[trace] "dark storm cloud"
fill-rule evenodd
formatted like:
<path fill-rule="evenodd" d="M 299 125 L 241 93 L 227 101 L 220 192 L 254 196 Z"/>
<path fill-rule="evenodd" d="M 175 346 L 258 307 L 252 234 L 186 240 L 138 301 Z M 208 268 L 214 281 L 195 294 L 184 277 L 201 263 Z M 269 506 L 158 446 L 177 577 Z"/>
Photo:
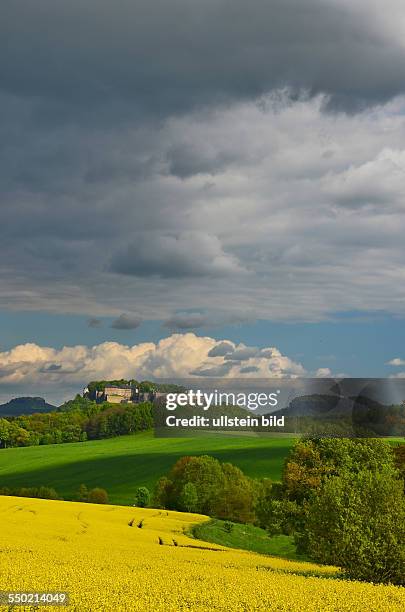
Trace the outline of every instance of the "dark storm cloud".
<path fill-rule="evenodd" d="M 61 364 L 50 364 L 48 365 L 43 367 L 40 371 L 43 373 L 47 373 L 58 372 L 63 369 Z"/>
<path fill-rule="evenodd" d="M 89 318 L 87 322 L 88 327 L 91 328 L 101 328 L 102 326 L 102 322 L 100 319 L 96 318 Z"/>
<path fill-rule="evenodd" d="M 204 367 L 198 368 L 190 373 L 190 375 L 212 377 L 219 377 L 226 376 L 230 372 L 232 368 L 232 364 L 226 363 L 217 366 L 209 367 Z"/>
<path fill-rule="evenodd" d="M 174 235 L 155 233 L 151 235 L 139 234 L 126 249 L 117 252 L 113 257 L 111 263 L 111 271 L 130 276 L 147 277 L 154 276 L 174 279 L 204 277 L 217 277 L 226 276 L 240 270 L 236 261 L 231 255 L 225 253 L 220 242 L 216 236 L 198 232 L 189 231 Z"/>
<path fill-rule="evenodd" d="M 381 16 L 375 6 L 362 3 L 330 2 L 319 0 L 254 0 L 250 2 L 218 0 L 195 1 L 179 0 L 170 3 L 165 0 L 121 0 L 118 4 L 107 0 L 72 0 L 65 2 L 50 0 L 3 0 L 0 27 L 0 83 L 5 92 L 48 102 L 37 108 L 39 120 L 49 122 L 71 114 L 91 120 L 96 117 L 93 110 L 114 102 L 114 122 L 123 119 L 127 113 L 150 112 L 163 116 L 187 110 L 197 105 L 232 99 L 253 98 L 273 88 L 289 86 L 296 90 L 304 88 L 313 93 L 324 92 L 332 96 L 331 105 L 353 109 L 362 104 L 385 100 L 405 89 L 405 51 L 377 20 Z"/>
<path fill-rule="evenodd" d="M 237 349 L 232 353 L 224 355 L 224 359 L 228 361 L 236 361 L 241 362 L 257 356 L 260 352 L 258 348 L 252 347 L 244 347 Z"/>
<path fill-rule="evenodd" d="M 172 147 L 167 153 L 167 160 L 169 173 L 182 179 L 188 178 L 197 174 L 208 174 L 215 175 L 222 171 L 230 164 L 237 159 L 236 154 L 230 154 L 222 153 L 218 154 L 204 155 L 193 147 L 188 145 Z"/>
<path fill-rule="evenodd" d="M 402 220 L 405 170 L 403 99 L 390 99 L 405 87 L 405 66 L 402 29 L 404 9 L 398 1 L 350 0 L 242 0 L 100 1 L 2 0 L 0 14 L 0 308 L 77 313 L 94 318 L 116 317 L 119 312 L 134 312 L 178 330 L 244 323 L 244 318 L 317 320 L 331 312 L 364 308 L 404 313 Z M 353 110 L 368 106 L 362 113 L 325 113 L 325 106 Z M 369 107 L 390 98 L 385 106 Z"/>
<path fill-rule="evenodd" d="M 207 313 L 203 313 L 194 311 L 178 312 L 171 316 L 163 323 L 163 327 L 173 330 L 181 331 L 206 327 L 212 328 L 227 325 L 239 325 L 243 323 L 247 323 L 249 319 L 246 315 L 236 313 L 215 311 L 208 308 Z M 223 356 L 234 351 L 234 346 L 229 342 L 225 341 L 214 347 L 208 354 L 209 357 Z"/>
<path fill-rule="evenodd" d="M 274 353 L 273 349 L 269 348 L 271 349 L 262 349 L 258 354 L 259 357 L 263 358 L 270 359 L 274 357 Z"/>
<path fill-rule="evenodd" d="M 247 367 L 243 367 L 240 369 L 240 373 L 243 374 L 254 373 L 259 371 L 259 368 L 256 366 L 245 366 Z"/>
<path fill-rule="evenodd" d="M 111 323 L 111 328 L 119 330 L 132 330 L 138 328 L 142 322 L 140 316 L 133 314 L 129 314 L 123 313 L 116 319 Z"/>
<path fill-rule="evenodd" d="M 169 329 L 176 330 L 184 330 L 195 329 L 203 327 L 208 324 L 208 319 L 206 315 L 200 313 L 194 312 L 188 313 L 178 313 L 174 315 L 166 321 L 164 322 L 163 326 Z"/>
<path fill-rule="evenodd" d="M 209 351 L 208 356 L 209 357 L 221 357 L 233 352 L 234 350 L 234 345 L 229 342 L 223 341 L 218 344 Z"/>

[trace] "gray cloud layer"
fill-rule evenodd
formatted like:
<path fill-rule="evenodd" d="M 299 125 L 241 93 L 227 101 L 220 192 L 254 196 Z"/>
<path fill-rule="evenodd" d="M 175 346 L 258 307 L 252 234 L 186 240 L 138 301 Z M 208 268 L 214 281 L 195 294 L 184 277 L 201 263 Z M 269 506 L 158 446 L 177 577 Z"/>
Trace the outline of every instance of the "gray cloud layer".
<path fill-rule="evenodd" d="M 403 225 L 405 188 L 405 103 L 404 8 L 401 2 L 301 0 L 192 2 L 77 0 L 68 2 L 4 0 L 0 26 L 0 308 L 90 313 L 94 322 L 102 315 L 116 316 L 116 325 L 130 325 L 119 316 L 125 311 L 138 313 L 143 318 L 161 318 L 170 329 L 193 329 L 214 323 L 256 318 L 319 320 L 338 310 L 380 310 L 405 314 Z"/>
<path fill-rule="evenodd" d="M 124 114 L 130 112 L 125 103 L 135 104 L 135 112 L 149 111 L 161 116 L 184 111 L 203 103 L 211 103 L 219 100 L 248 99 L 286 85 L 332 95 L 332 104 L 353 107 L 359 104 L 386 100 L 403 91 L 405 75 L 404 49 L 383 20 L 386 12 L 397 7 L 397 2 L 376 3 L 316 0 L 253 0 L 249 2 L 218 0 L 178 0 L 169 3 L 164 0 L 121 0 L 118 4 L 107 0 L 71 0 L 67 3 L 39 0 L 34 3 L 23 0 L 4 0 L 0 30 L 1 81 L 4 90 L 14 95 L 47 98 L 56 115 L 45 118 L 51 122 L 58 114 L 83 112 L 86 118 L 91 117 L 91 109 L 115 102 Z"/>

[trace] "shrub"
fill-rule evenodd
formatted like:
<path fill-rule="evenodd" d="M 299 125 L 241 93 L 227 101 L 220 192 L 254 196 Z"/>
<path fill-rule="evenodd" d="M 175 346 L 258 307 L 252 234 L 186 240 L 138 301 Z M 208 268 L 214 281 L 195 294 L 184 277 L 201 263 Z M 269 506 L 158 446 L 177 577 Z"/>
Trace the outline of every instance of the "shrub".
<path fill-rule="evenodd" d="M 295 501 L 290 500 L 284 496 L 282 488 L 279 483 L 273 483 L 268 479 L 264 479 L 257 484 L 257 494 L 255 503 L 256 523 L 261 527 L 267 529 L 270 535 L 284 534 L 291 535 L 296 529 L 300 528 L 304 517 L 304 504 L 299 504 Z"/>
<path fill-rule="evenodd" d="M 80 502 L 88 502 L 88 496 L 89 494 L 87 486 L 85 484 L 81 484 L 75 496 L 76 500 Z"/>
<path fill-rule="evenodd" d="M 109 500 L 108 497 L 107 491 L 105 489 L 96 487 L 96 488 L 91 489 L 88 494 L 88 503 L 103 504 L 107 504 Z"/>
<path fill-rule="evenodd" d="M 37 494 L 38 498 L 47 499 L 51 499 L 56 500 L 60 499 L 59 496 L 54 488 L 45 486 L 39 486 Z"/>
<path fill-rule="evenodd" d="M 405 570 L 405 501 L 403 493 L 403 481 L 398 479 L 395 471 L 387 468 L 380 471 L 363 470 L 354 475 L 348 473 L 327 480 L 309 507 L 306 524 L 306 534 L 309 552 L 316 560 L 341 566 L 351 578 L 376 582 L 404 584 Z"/>
<path fill-rule="evenodd" d="M 143 486 L 137 488 L 135 494 L 135 505 L 142 508 L 148 506 L 150 502 L 150 493 L 148 488 Z"/>
<path fill-rule="evenodd" d="M 158 481 L 155 487 L 153 497 L 153 506 L 159 508 L 163 508 L 170 507 L 170 501 L 172 493 L 173 485 L 172 481 L 166 477 L 161 477 Z"/>
<path fill-rule="evenodd" d="M 45 486 L 41 486 L 39 487 L 23 487 L 12 489 L 5 487 L 0 489 L 0 495 L 35 498 L 47 499 L 58 500 L 62 499 L 58 494 L 54 488 Z"/>

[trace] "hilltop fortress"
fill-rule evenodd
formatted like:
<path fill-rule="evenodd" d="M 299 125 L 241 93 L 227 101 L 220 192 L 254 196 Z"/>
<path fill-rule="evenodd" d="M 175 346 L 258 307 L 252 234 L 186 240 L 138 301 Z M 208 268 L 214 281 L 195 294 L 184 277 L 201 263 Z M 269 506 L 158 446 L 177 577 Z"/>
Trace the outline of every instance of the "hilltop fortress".
<path fill-rule="evenodd" d="M 117 404 L 126 403 L 140 403 L 148 401 L 153 401 L 166 395 L 165 393 L 152 389 L 148 391 L 141 391 L 139 387 L 130 385 L 107 385 L 101 389 L 86 387 L 83 391 L 83 397 L 90 399 L 99 403 L 105 402 Z"/>

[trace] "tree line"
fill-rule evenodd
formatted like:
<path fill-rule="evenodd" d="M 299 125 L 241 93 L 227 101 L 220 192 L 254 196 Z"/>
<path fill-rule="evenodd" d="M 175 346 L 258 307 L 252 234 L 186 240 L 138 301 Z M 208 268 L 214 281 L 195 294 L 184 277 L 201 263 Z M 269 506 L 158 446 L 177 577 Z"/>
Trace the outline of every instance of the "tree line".
<path fill-rule="evenodd" d="M 153 428 L 153 408 L 151 403 L 147 402 L 136 404 L 112 404 L 107 402 L 99 403 L 77 395 L 76 398 L 65 403 L 56 411 L 11 417 L 0 418 L 0 448 L 79 442 L 87 440 L 106 438 L 133 433 Z"/>
<path fill-rule="evenodd" d="M 149 393 L 154 391 L 158 391 L 163 393 L 174 392 L 180 392 L 184 390 L 184 387 L 171 383 L 158 383 L 146 380 L 144 381 L 139 381 L 135 379 L 125 379 L 106 380 L 98 380 L 89 382 L 87 386 L 88 394 L 91 398 L 95 396 L 96 391 L 104 391 L 106 387 L 130 387 L 137 388 L 140 393 Z"/>
<path fill-rule="evenodd" d="M 281 483 L 273 483 L 268 479 L 256 480 L 248 478 L 239 468 L 228 463 L 221 463 L 211 456 L 183 457 L 178 460 L 169 473 L 158 481 L 151 502 L 154 507 L 206 514 L 212 517 L 243 523 L 251 523 L 266 529 L 270 535 L 285 534 L 293 536 L 297 546 L 297 552 L 304 554 L 316 561 L 341 567 L 348 578 L 385 583 L 404 584 L 405 570 L 405 499 L 404 495 L 405 445 L 391 446 L 382 440 L 372 439 L 309 438 L 297 441 L 286 460 Z"/>
<path fill-rule="evenodd" d="M 37 487 L 0 487 L 0 495 L 7 496 L 24 497 L 63 501 L 63 497 L 61 497 L 53 487 L 45 486 L 41 486 Z M 86 485 L 81 484 L 74 496 L 72 501 L 88 503 L 107 504 L 109 501 L 108 493 L 105 489 L 98 487 L 88 489 Z"/>

